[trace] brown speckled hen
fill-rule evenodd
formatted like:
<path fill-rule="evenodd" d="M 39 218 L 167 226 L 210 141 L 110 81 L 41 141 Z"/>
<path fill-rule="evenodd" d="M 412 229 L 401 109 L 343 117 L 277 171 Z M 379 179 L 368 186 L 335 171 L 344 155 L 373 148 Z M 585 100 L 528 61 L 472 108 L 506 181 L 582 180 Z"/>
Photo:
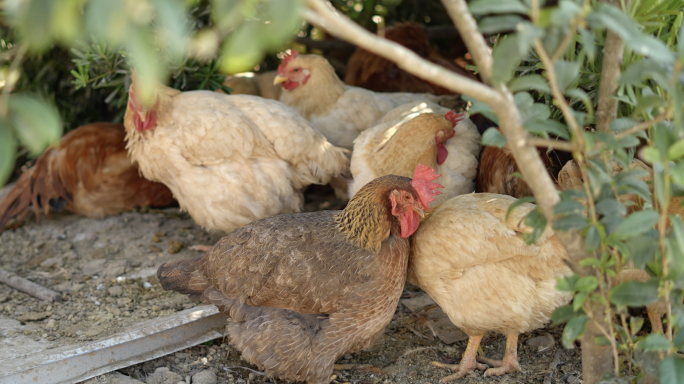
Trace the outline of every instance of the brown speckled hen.
<path fill-rule="evenodd" d="M 31 207 L 39 220 L 41 210 L 49 217 L 50 203 L 76 214 L 91 217 L 101 217 L 147 205 L 158 207 L 168 206 L 175 202 L 171 191 L 162 184 L 147 180 L 140 175 L 138 167 L 127 156 L 124 127 L 120 124 L 99 122 L 85 125 L 70 131 L 57 143 L 49 147 L 36 161 L 34 165 L 21 175 L 14 186 L 0 202 L 0 233 L 11 219 L 16 218 L 19 224 Z"/>
<path fill-rule="evenodd" d="M 157 275 L 164 289 L 176 291 L 215 305 L 231 318 L 228 327 L 233 345 L 242 352 L 243 358 L 265 370 L 268 375 L 294 381 L 305 381 L 311 384 L 327 384 L 336 359 L 345 354 L 366 348 L 392 318 L 405 282 L 409 251 L 409 237 L 418 227 L 420 217 L 438 192 L 431 190 L 442 186 L 430 182 L 438 176 L 428 166 L 418 166 L 414 179 L 392 175 L 377 178 L 360 190 L 343 211 L 327 211 L 275 216 L 259 220 L 228 233 L 203 257 L 168 262 L 159 268 Z"/>

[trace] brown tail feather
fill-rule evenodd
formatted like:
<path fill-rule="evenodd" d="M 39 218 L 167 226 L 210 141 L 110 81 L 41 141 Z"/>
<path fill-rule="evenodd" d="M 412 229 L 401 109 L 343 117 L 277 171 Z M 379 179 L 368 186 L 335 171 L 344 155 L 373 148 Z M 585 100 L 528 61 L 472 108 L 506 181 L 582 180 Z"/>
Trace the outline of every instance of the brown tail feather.
<path fill-rule="evenodd" d="M 53 147 L 46 150 L 36 161 L 34 165 L 20 176 L 14 186 L 4 197 L 0 203 L 0 233 L 5 229 L 10 219 L 16 218 L 17 222 L 21 223 L 28 212 L 30 205 L 33 205 L 33 210 L 38 220 L 40 220 L 40 207 L 42 206 L 45 214 L 49 217 L 49 200 L 60 197 L 69 200 L 69 197 L 59 181 L 58 177 L 52 172 L 51 161 L 53 154 L 57 149 Z"/>
<path fill-rule="evenodd" d="M 190 259 L 183 259 L 171 261 L 161 265 L 158 269 L 157 276 L 164 290 L 172 290 L 187 295 L 191 295 L 194 299 L 203 294 L 209 286 L 200 270 L 202 262 L 202 256 Z"/>

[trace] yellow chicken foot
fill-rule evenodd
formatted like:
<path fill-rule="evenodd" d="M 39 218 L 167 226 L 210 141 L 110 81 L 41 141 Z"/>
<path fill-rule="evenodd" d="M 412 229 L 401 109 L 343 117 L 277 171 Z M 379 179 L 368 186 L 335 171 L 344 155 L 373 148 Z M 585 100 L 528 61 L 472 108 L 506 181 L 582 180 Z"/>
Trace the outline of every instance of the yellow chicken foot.
<path fill-rule="evenodd" d="M 213 246 L 209 245 L 195 245 L 188 248 L 191 250 L 201 252 L 207 252 L 213 248 Z"/>
<path fill-rule="evenodd" d="M 511 334 L 507 335 L 506 350 L 502 360 L 496 360 L 481 356 L 477 356 L 477 361 L 483 363 L 487 364 L 493 367 L 486 370 L 483 376 L 499 376 L 517 371 L 523 372 L 518 362 L 517 355 L 517 346 L 518 334 Z"/>
<path fill-rule="evenodd" d="M 435 361 L 431 362 L 431 365 L 441 368 L 448 368 L 458 372 L 441 379 L 439 383 L 444 383 L 462 378 L 470 371 L 476 368 L 482 370 L 486 370 L 488 367 L 484 364 L 479 364 L 476 360 L 477 351 L 481 340 L 483 336 L 470 336 L 468 344 L 466 349 L 459 364 L 446 364 Z"/>

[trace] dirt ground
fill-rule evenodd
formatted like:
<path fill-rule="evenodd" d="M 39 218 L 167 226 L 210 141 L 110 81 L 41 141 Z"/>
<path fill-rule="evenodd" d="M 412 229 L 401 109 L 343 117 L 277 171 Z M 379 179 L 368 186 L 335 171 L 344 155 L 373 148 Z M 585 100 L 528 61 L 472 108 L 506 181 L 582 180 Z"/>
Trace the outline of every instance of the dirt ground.
<path fill-rule="evenodd" d="M 104 338 L 138 322 L 196 306 L 180 294 L 162 291 L 155 275 L 157 267 L 166 261 L 196 255 L 188 246 L 198 244 L 214 244 L 222 234 L 207 233 L 176 207 L 162 210 L 143 210 L 101 219 L 92 219 L 63 214 L 54 214 L 52 220 L 43 219 L 40 224 L 30 217 L 25 224 L 0 234 L 0 265 L 5 269 L 63 294 L 64 302 L 48 304 L 0 283 L 0 361 L 44 349 Z M 407 285 L 403 299 L 385 333 L 368 350 L 344 356 L 337 364 L 369 364 L 373 367 L 337 371 L 334 383 L 436 383 L 450 371 L 430 366 L 431 360 L 457 364 L 467 343 L 452 324 L 444 325 L 444 318 L 435 320 L 435 314 L 442 311 L 432 306 L 412 310 L 405 299 L 425 297 L 416 287 Z M 284 383 L 266 378 L 257 368 L 242 360 L 238 351 L 230 347 L 228 337 L 208 342 L 173 354 L 91 379 L 86 383 L 213 383 Z M 478 370 L 458 383 L 582 383 L 579 349 L 565 350 L 560 343 L 561 327 L 550 327 L 520 336 L 519 359 L 523 372 L 499 377 L 485 377 Z M 325 189 L 316 189 L 308 192 L 306 210 L 336 209 L 340 207 Z M 502 358 L 505 346 L 505 337 L 491 333 L 483 338 L 481 352 L 489 357 Z M 192 379 L 194 374 L 208 370 L 216 374 L 216 380 Z M 448 332 L 450 345 L 442 340 Z M 443 327 L 435 330 L 435 324 L 440 321 Z"/>

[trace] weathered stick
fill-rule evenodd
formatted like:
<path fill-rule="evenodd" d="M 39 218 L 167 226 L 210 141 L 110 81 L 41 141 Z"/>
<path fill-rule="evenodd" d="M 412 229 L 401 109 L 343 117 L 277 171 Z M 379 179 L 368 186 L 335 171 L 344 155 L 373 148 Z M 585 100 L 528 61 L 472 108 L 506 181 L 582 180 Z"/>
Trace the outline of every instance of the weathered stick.
<path fill-rule="evenodd" d="M 25 279 L 3 269 L 0 269 L 0 282 L 1 282 L 11 287 L 29 294 L 37 298 L 50 302 L 60 302 L 62 298 L 60 293 L 56 292 Z"/>

